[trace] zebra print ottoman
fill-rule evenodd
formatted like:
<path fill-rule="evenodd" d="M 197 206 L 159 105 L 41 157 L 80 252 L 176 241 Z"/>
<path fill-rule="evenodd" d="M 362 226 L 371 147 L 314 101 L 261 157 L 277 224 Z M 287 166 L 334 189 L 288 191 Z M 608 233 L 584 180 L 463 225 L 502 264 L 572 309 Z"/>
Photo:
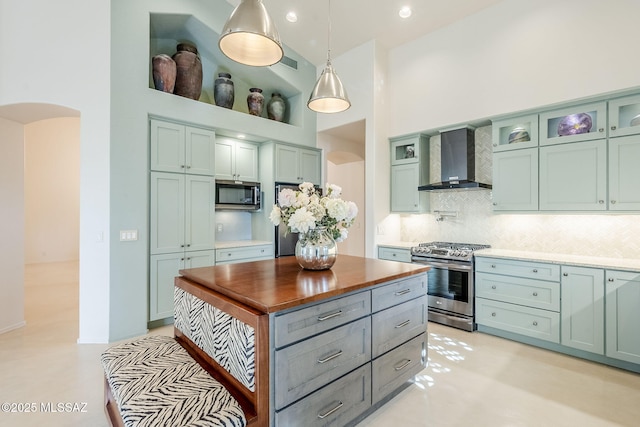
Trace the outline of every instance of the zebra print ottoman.
<path fill-rule="evenodd" d="M 102 354 L 101 359 L 107 381 L 112 391 L 125 426 L 131 427 L 184 426 L 197 426 L 201 427 L 216 426 L 245 427 L 247 422 L 240 406 L 226 388 L 207 373 L 187 352 L 184 348 L 171 337 L 163 336 L 149 336 L 137 340 L 116 345 L 108 349 Z"/>

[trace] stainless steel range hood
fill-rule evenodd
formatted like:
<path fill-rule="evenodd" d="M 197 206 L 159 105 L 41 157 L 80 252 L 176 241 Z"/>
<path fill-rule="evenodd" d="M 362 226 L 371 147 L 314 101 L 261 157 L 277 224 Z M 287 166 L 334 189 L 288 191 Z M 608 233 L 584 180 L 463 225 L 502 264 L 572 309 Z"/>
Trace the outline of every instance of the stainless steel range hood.
<path fill-rule="evenodd" d="M 456 189 L 491 189 L 492 185 L 476 181 L 475 176 L 476 169 L 475 164 L 476 157 L 475 152 L 475 137 L 474 130 L 469 128 L 441 132 L 441 182 L 433 183 L 417 187 L 419 191 L 455 190 Z"/>

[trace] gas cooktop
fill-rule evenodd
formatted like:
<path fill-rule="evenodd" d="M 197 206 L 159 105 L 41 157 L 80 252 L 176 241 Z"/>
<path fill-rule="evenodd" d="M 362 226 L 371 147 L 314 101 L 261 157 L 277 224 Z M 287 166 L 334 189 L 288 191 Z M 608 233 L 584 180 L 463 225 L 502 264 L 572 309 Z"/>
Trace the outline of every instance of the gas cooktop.
<path fill-rule="evenodd" d="M 437 258 L 464 261 L 471 261 L 473 256 L 474 251 L 481 249 L 489 248 L 491 245 L 478 244 L 443 242 L 429 242 L 427 243 L 421 243 L 417 246 L 411 248 L 412 259 L 419 260 L 429 258 Z"/>

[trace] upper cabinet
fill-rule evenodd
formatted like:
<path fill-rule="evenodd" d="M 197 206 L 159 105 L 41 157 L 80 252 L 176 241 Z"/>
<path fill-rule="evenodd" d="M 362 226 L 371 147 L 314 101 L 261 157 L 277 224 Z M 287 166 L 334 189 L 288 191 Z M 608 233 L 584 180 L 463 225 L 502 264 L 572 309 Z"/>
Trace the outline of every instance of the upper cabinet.
<path fill-rule="evenodd" d="M 150 166 L 152 171 L 159 171 L 213 176 L 215 169 L 215 133 L 211 130 L 204 129 L 163 121 L 151 119 L 150 124 Z"/>
<path fill-rule="evenodd" d="M 391 158 L 390 211 L 398 213 L 420 213 L 427 212 L 429 208 L 429 192 L 419 192 L 417 187 L 428 183 L 429 177 L 429 140 L 428 136 L 420 134 L 406 136 L 390 139 Z"/>
<path fill-rule="evenodd" d="M 609 103 L 609 136 L 613 137 L 624 136 L 635 134 L 640 134 L 640 95 L 635 95 L 612 100 Z"/>
<path fill-rule="evenodd" d="M 295 183 L 310 182 L 317 185 L 321 185 L 321 150 L 317 149 L 292 146 L 280 144 L 275 145 L 275 182 Z"/>
<path fill-rule="evenodd" d="M 428 145 L 423 142 L 424 137 L 420 135 L 411 135 L 405 137 L 395 138 L 391 140 L 391 165 L 398 165 L 415 163 L 419 162 L 424 150 L 428 150 Z"/>
<path fill-rule="evenodd" d="M 538 115 L 528 115 L 507 119 L 492 121 L 492 147 L 494 152 L 537 147 L 539 139 L 538 136 Z"/>
<path fill-rule="evenodd" d="M 259 181 L 258 166 L 258 146 L 255 144 L 234 140 L 230 138 L 221 137 L 217 137 L 215 145 L 215 162 L 216 178 L 219 179 L 249 181 Z"/>
<path fill-rule="evenodd" d="M 564 108 L 547 112 L 540 114 L 540 146 L 583 141 L 604 138 L 607 136 L 606 129 L 607 115 L 606 117 L 607 105 L 605 101 Z"/>

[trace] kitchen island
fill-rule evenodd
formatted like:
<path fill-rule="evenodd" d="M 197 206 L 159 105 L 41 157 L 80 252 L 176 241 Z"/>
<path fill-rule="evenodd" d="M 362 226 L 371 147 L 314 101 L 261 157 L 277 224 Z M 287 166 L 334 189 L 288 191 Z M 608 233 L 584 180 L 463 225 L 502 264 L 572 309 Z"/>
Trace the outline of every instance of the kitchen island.
<path fill-rule="evenodd" d="M 249 425 L 298 426 L 331 425 L 353 425 L 401 391 L 426 364 L 426 346 L 427 308 L 426 295 L 428 267 L 367 258 L 340 255 L 332 269 L 323 271 L 308 271 L 300 268 L 294 257 L 182 270 L 176 281 L 176 337 L 196 349 L 191 339 L 216 329 L 218 325 L 201 322 L 200 331 L 193 331 L 193 322 L 188 326 L 184 320 L 195 307 L 210 306 L 217 314 L 210 317 L 238 323 L 222 341 L 232 349 L 249 343 L 256 345 L 247 355 L 243 370 L 248 374 L 246 383 L 238 388 L 246 390 L 238 401 L 257 413 L 256 422 Z M 180 303 L 184 295 L 196 300 L 187 306 Z"/>

